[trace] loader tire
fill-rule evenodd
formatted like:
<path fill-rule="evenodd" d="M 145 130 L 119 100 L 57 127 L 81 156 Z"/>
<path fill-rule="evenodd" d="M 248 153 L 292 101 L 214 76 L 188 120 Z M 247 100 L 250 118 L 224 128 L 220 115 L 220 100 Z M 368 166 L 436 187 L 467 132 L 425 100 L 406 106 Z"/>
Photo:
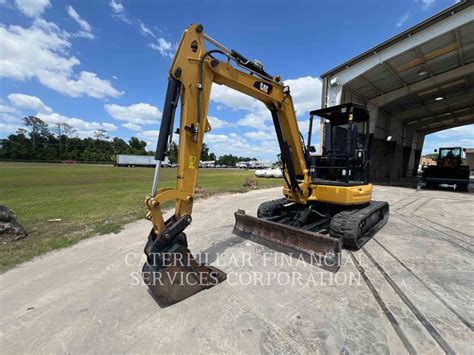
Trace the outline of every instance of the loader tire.
<path fill-rule="evenodd" d="M 260 218 L 270 218 L 274 216 L 277 209 L 288 202 L 289 201 L 285 198 L 281 198 L 277 199 L 264 202 L 258 207 L 257 213 L 257 217 Z"/>

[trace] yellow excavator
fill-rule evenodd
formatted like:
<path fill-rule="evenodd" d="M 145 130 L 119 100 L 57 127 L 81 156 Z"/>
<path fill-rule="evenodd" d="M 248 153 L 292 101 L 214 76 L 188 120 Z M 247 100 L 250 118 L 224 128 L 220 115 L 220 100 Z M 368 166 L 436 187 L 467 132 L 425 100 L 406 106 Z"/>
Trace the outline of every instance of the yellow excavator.
<path fill-rule="evenodd" d="M 284 180 L 283 198 L 262 203 L 258 209 L 256 218 L 248 215 L 242 209 L 235 212 L 236 221 L 233 233 L 332 271 L 338 271 L 341 248 L 359 249 L 387 222 L 389 210 L 388 202 L 371 201 L 373 187 L 369 182 L 369 157 L 371 136 L 368 131 L 369 116 L 366 107 L 351 103 L 310 112 L 308 137 L 306 145 L 298 128 L 290 87 L 284 85 L 279 77 L 268 74 L 258 60 L 249 60 L 236 51 L 228 49 L 203 32 L 203 25 L 193 24 L 184 31 L 169 71 L 169 78 L 155 157 L 157 161 L 151 193 L 145 201 L 149 211 L 146 218 L 153 224 L 145 249 L 147 259 L 142 270 L 143 279 L 159 302 L 164 305 L 174 304 L 200 291 L 214 286 L 226 279 L 226 274 L 217 268 L 199 263 L 190 252 L 184 230 L 190 224 L 204 134 L 211 129 L 207 116 L 212 84 L 224 85 L 262 102 L 270 111 L 280 150 L 280 158 Z M 173 136 L 174 117 L 180 102 L 180 121 L 176 132 L 179 136 L 177 182 L 175 189 L 158 189 L 160 167 Z M 314 116 L 324 120 L 324 147 L 321 155 L 316 155 L 311 140 Z M 168 201 L 175 201 L 175 213 L 165 221 L 161 207 Z M 214 49 L 206 50 L 206 41 L 212 45 Z"/>

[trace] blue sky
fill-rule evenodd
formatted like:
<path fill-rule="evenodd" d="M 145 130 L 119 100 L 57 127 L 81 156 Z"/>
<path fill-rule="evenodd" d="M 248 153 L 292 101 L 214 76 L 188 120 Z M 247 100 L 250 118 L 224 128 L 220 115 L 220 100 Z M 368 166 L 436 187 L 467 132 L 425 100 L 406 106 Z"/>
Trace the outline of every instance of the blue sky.
<path fill-rule="evenodd" d="M 291 87 L 302 131 L 306 130 L 307 111 L 319 107 L 321 88 L 320 74 L 445 8 L 452 4 L 453 0 L 342 1 L 178 1 L 112 0 L 91 1 L 27 0 L 0 0 L 0 137 L 4 137 L 21 126 L 21 116 L 32 114 L 38 115 L 52 126 L 59 122 L 66 122 L 75 127 L 80 137 L 90 136 L 99 128 L 107 129 L 109 135 L 127 139 L 134 135 L 149 142 L 149 148 L 153 150 L 159 125 L 167 80 L 167 73 L 173 54 L 182 32 L 190 23 L 202 23 L 207 33 L 228 47 L 236 50 L 250 58 L 259 58 L 268 72 L 281 76 Z M 216 85 L 213 90 L 209 113 L 213 130 L 205 136 L 206 141 L 217 154 L 230 153 L 274 160 L 278 151 L 267 112 L 250 98 Z M 426 152 L 449 140 L 474 146 L 472 125 L 428 136 L 426 140 Z M 316 131 L 314 142 L 320 139 Z"/>

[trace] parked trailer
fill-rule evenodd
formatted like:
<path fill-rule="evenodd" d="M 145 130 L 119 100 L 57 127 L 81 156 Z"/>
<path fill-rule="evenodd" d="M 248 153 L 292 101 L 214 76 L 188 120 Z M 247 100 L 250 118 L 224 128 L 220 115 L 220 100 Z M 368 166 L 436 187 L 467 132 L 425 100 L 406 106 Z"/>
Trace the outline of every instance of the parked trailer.
<path fill-rule="evenodd" d="M 153 167 L 157 164 L 154 156 L 134 155 L 125 155 L 121 154 L 116 156 L 116 166 L 127 167 L 137 167 L 135 166 L 144 167 L 149 167 L 147 166 Z M 166 158 L 162 165 L 163 166 L 167 166 L 169 164 Z"/>
<path fill-rule="evenodd" d="M 277 168 L 273 169 L 257 169 L 255 172 L 255 176 L 258 178 L 282 178 L 283 176 L 281 169 Z"/>

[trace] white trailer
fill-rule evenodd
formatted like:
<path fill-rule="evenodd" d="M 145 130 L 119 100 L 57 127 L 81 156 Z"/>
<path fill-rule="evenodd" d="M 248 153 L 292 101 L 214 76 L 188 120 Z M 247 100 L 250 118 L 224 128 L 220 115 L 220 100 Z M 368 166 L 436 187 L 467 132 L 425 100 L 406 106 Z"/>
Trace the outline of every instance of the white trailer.
<path fill-rule="evenodd" d="M 256 161 L 249 161 L 247 166 L 248 166 L 249 169 L 265 169 L 270 168 L 272 167 L 272 163 L 268 161 L 260 161 L 254 160 Z"/>
<path fill-rule="evenodd" d="M 149 166 L 153 167 L 156 166 L 156 161 L 154 156 L 134 155 L 128 155 L 120 154 L 116 156 L 116 166 L 120 166 L 131 167 L 140 166 L 144 167 Z M 167 157 L 166 157 L 164 162 L 161 164 L 165 166 L 169 165 L 169 161 Z"/>

